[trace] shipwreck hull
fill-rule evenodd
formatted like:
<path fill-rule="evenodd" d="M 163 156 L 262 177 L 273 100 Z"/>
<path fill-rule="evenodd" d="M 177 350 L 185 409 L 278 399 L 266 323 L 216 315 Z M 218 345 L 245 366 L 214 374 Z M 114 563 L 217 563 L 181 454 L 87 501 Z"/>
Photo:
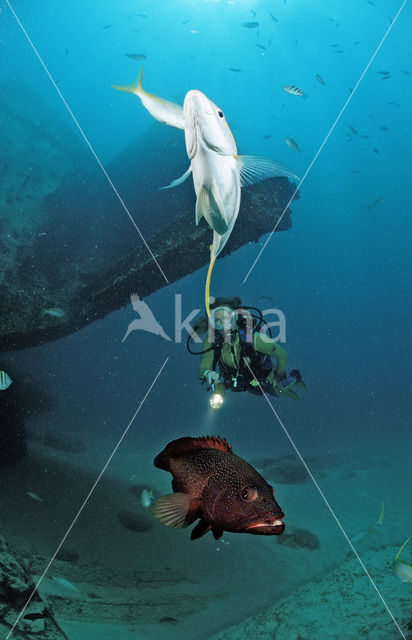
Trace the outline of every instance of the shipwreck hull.
<path fill-rule="evenodd" d="M 14 126 L 24 149 L 24 162 L 19 163 L 19 149 L 13 148 L 12 135 L 3 153 L 3 187 L 0 199 L 6 214 L 2 221 L 0 248 L 0 350 L 8 350 L 32 347 L 65 336 L 127 304 L 131 292 L 137 292 L 142 298 L 164 287 L 167 283 L 118 198 L 82 141 L 60 123 L 50 126 L 45 142 L 44 127 L 17 118 L 13 125 L 13 116 L 7 112 L 8 124 Z M 195 198 L 191 179 L 177 189 L 162 191 L 158 189 L 184 172 L 187 166 L 181 131 L 156 125 L 106 165 L 107 171 L 126 206 L 169 281 L 174 282 L 208 264 L 212 232 L 203 220 L 197 228 L 194 221 Z M 226 255 L 272 230 L 294 192 L 294 185 L 284 178 L 274 178 L 243 190 L 238 221 L 222 255 Z M 43 315 L 43 309 L 61 306 L 67 315 L 60 318 Z M 276 230 L 286 230 L 292 225 L 288 209 Z"/>

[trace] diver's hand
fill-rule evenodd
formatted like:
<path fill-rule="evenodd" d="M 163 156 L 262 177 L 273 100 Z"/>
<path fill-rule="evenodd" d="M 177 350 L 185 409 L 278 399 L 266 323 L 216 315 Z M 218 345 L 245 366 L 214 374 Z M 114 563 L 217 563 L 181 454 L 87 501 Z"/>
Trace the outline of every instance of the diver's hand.
<path fill-rule="evenodd" d="M 204 373 L 204 377 L 207 381 L 209 386 L 210 385 L 214 384 L 219 381 L 219 375 L 216 371 L 210 370 L 206 370 Z"/>

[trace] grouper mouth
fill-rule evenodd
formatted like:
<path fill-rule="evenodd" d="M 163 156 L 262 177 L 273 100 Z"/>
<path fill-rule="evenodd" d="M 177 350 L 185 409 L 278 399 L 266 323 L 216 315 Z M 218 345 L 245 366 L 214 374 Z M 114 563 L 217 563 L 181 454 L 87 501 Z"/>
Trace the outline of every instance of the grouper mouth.
<path fill-rule="evenodd" d="M 254 534 L 267 535 L 278 535 L 282 534 L 285 529 L 285 525 L 281 519 L 285 515 L 281 512 L 275 515 L 260 517 L 251 524 L 246 527 L 244 531 L 248 533 Z"/>

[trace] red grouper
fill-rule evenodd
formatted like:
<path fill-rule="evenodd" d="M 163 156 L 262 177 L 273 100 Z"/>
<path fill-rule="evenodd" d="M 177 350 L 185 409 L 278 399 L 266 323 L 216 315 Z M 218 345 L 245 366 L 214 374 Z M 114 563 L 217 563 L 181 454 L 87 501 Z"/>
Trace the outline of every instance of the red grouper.
<path fill-rule="evenodd" d="M 172 441 L 155 457 L 154 466 L 170 472 L 173 476 L 172 485 L 174 493 L 161 497 L 155 501 L 151 508 L 153 516 L 163 525 L 174 528 L 184 528 L 199 519 L 191 534 L 191 540 L 199 538 L 211 530 L 215 539 L 221 538 L 223 531 L 238 533 L 247 533 L 265 535 L 278 535 L 284 532 L 285 526 L 281 519 L 284 515 L 274 496 L 274 490 L 255 469 L 244 460 L 233 453 L 231 445 L 223 438 L 210 436 L 196 438 L 185 437 Z"/>

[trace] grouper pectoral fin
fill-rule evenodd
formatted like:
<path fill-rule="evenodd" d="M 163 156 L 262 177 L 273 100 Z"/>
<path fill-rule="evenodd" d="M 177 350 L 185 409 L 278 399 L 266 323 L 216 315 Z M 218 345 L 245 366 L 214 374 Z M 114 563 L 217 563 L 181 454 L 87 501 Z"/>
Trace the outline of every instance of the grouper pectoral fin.
<path fill-rule="evenodd" d="M 212 525 L 208 524 L 204 520 L 200 519 L 199 521 L 192 531 L 190 539 L 193 540 L 200 538 L 212 529 Z"/>
<path fill-rule="evenodd" d="M 221 529 L 217 527 L 212 527 L 212 533 L 215 539 L 218 540 L 223 534 L 223 529 Z"/>
<path fill-rule="evenodd" d="M 185 528 L 194 522 L 198 516 L 198 509 L 202 501 L 184 493 L 174 493 L 158 498 L 151 507 L 151 512 L 154 518 L 164 525 L 173 528 Z"/>
<path fill-rule="evenodd" d="M 171 188 L 178 186 L 184 182 L 189 176 L 191 174 L 192 170 L 191 166 L 189 166 L 189 169 L 180 177 L 174 180 L 168 185 L 164 187 L 159 188 L 159 190 L 163 190 Z"/>
<path fill-rule="evenodd" d="M 220 235 L 224 234 L 228 228 L 228 224 L 224 204 L 218 188 L 215 182 L 212 182 L 211 186 L 202 185 L 197 197 L 195 219 L 197 225 L 203 215 L 213 230 Z"/>

